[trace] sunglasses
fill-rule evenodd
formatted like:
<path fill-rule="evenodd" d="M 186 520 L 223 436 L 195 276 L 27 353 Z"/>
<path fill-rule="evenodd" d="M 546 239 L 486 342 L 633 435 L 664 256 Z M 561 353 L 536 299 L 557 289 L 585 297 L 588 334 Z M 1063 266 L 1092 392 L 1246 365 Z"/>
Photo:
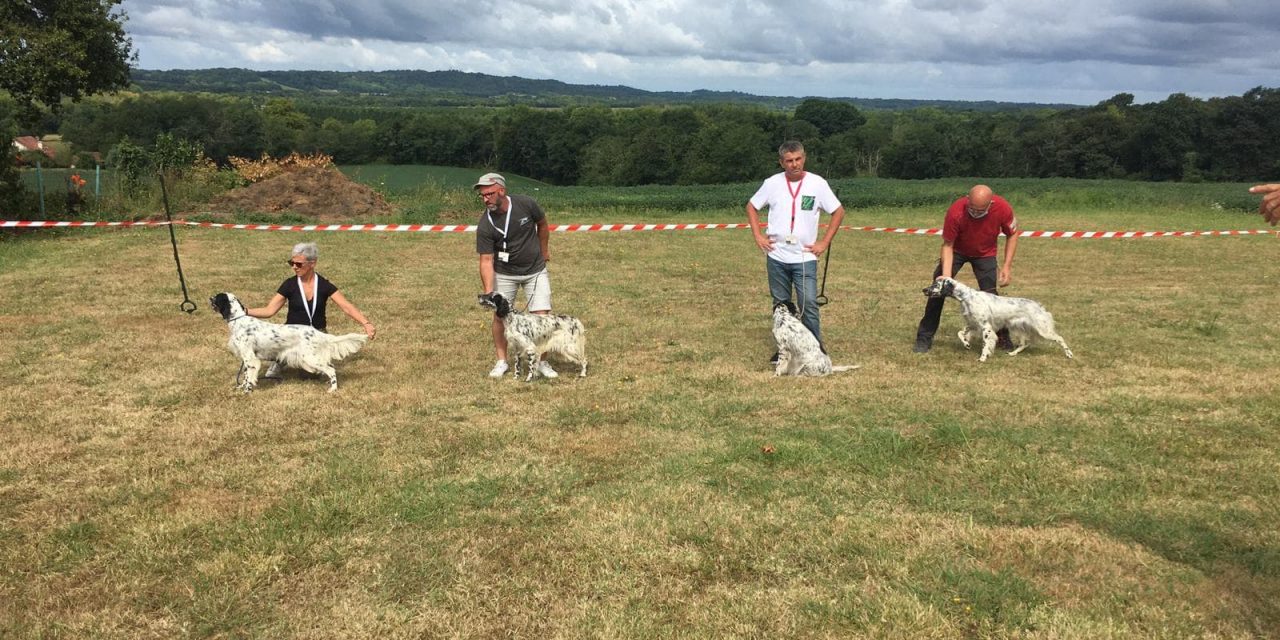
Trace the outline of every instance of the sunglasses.
<path fill-rule="evenodd" d="M 287 261 L 287 265 L 294 268 L 301 268 L 307 265 L 309 262 L 305 262 Z"/>
<path fill-rule="evenodd" d="M 970 206 L 966 206 L 967 213 L 974 218 L 980 218 L 985 217 L 991 208 L 991 204 L 990 203 L 985 207 L 980 209 Z"/>

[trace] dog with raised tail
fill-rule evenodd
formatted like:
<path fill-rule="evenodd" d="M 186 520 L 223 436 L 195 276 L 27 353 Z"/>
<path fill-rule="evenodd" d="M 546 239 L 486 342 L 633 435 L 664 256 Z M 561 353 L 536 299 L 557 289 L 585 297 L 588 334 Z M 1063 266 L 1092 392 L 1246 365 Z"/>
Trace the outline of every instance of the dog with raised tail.
<path fill-rule="evenodd" d="M 248 394 L 257 386 L 258 374 L 263 360 L 274 361 L 278 366 L 298 368 L 311 373 L 322 374 L 328 378 L 330 393 L 338 389 L 338 381 L 333 364 L 359 351 L 369 338 L 363 332 L 334 336 L 305 325 L 274 324 L 249 316 L 241 302 L 231 293 L 218 293 L 210 298 L 210 305 L 227 323 L 230 333 L 227 348 L 241 359 L 241 364 L 235 387 Z"/>
<path fill-rule="evenodd" d="M 509 352 L 513 360 L 512 373 L 518 380 L 522 361 L 525 366 L 527 383 L 538 373 L 538 361 L 545 354 L 565 360 L 580 367 L 579 377 L 586 377 L 587 363 L 585 352 L 585 330 L 581 321 L 571 316 L 529 313 L 517 310 L 500 293 L 479 294 L 478 299 L 481 306 L 494 309 L 497 316 L 502 319 Z"/>
<path fill-rule="evenodd" d="M 1021 352 L 1036 338 L 1054 341 L 1063 349 L 1067 358 L 1073 358 L 1072 352 L 1065 341 L 1056 331 L 1053 316 L 1040 304 L 1030 299 L 1000 296 L 971 288 L 951 278 L 939 278 L 922 291 L 926 296 L 934 298 L 951 296 L 959 302 L 966 326 L 958 332 L 958 336 L 965 349 L 970 349 L 972 339 L 979 335 L 983 337 L 983 346 L 979 361 L 984 363 L 993 351 L 997 341 L 996 332 L 1002 329 L 1007 329 L 1016 348 L 1007 354 L 1013 356 Z"/>
<path fill-rule="evenodd" d="M 774 372 L 774 376 L 806 376 L 819 377 L 828 375 L 834 372 L 842 372 L 858 369 L 861 365 L 833 365 L 828 355 L 824 353 L 816 338 L 798 319 L 796 306 L 789 301 L 775 303 L 773 311 L 773 327 L 772 332 L 775 339 L 778 355 L 778 360 Z"/>

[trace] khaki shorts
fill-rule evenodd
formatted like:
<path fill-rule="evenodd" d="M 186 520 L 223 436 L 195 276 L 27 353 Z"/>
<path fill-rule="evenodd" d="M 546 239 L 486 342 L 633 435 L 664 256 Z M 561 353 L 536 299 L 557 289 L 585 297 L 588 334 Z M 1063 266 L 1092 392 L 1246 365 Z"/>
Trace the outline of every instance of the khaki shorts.
<path fill-rule="evenodd" d="M 526 312 L 551 311 L 551 285 L 548 272 L 545 268 L 538 273 L 524 276 L 514 276 L 495 273 L 495 292 L 514 303 L 518 287 L 524 287 L 526 306 Z"/>

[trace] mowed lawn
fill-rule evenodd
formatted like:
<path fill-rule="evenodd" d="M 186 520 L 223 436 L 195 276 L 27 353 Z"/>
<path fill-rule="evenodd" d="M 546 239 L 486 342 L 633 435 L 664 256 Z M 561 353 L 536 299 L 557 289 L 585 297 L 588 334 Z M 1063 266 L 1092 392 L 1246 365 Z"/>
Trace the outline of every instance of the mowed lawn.
<path fill-rule="evenodd" d="M 775 379 L 765 362 L 772 351 L 763 260 L 744 231 L 555 234 L 551 243 L 556 307 L 587 325 L 590 376 L 531 383 L 490 379 L 489 313 L 478 307 L 474 237 L 468 234 L 280 233 L 183 228 L 177 231 L 196 314 L 185 315 L 166 231 L 62 231 L 0 240 L 0 637 L 525 638 L 1274 638 L 1280 628 L 1280 305 L 1277 237 L 1074 240 L 1022 239 L 1010 294 L 1036 298 L 1051 310 L 1076 357 L 1070 361 L 1051 343 L 982 364 L 954 338 L 960 318 L 950 301 L 932 353 L 910 353 L 938 239 L 869 232 L 844 232 L 833 248 L 822 323 L 834 361 L 863 369 L 822 379 Z M 284 277 L 291 243 L 319 240 L 320 268 L 379 326 L 379 339 L 338 367 L 341 390 L 326 395 L 324 382 L 296 375 L 245 396 L 230 389 L 239 363 L 224 347 L 228 331 L 205 300 L 220 290 L 262 305 Z M 1027 229 L 1258 228 L 1256 218 L 1212 213 L 1020 211 Z M 853 212 L 849 224 L 938 224 L 939 211 Z M 333 308 L 331 331 L 359 329 Z"/>

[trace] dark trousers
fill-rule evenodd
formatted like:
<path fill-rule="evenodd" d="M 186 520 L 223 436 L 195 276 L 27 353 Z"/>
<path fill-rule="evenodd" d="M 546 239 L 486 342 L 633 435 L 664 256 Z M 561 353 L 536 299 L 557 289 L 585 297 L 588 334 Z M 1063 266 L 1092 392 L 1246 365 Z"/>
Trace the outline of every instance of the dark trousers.
<path fill-rule="evenodd" d="M 997 287 L 998 277 L 997 257 L 973 258 L 954 253 L 952 277 L 959 273 L 965 263 L 971 264 L 979 289 L 985 292 L 998 295 Z M 931 341 L 939 326 L 942 312 L 946 298 L 928 298 L 923 316 L 917 331 L 917 340 Z M 1002 345 L 1009 342 L 1008 330 L 1002 329 L 996 333 Z M 942 265 L 940 259 L 933 274 L 933 280 L 942 275 Z"/>

